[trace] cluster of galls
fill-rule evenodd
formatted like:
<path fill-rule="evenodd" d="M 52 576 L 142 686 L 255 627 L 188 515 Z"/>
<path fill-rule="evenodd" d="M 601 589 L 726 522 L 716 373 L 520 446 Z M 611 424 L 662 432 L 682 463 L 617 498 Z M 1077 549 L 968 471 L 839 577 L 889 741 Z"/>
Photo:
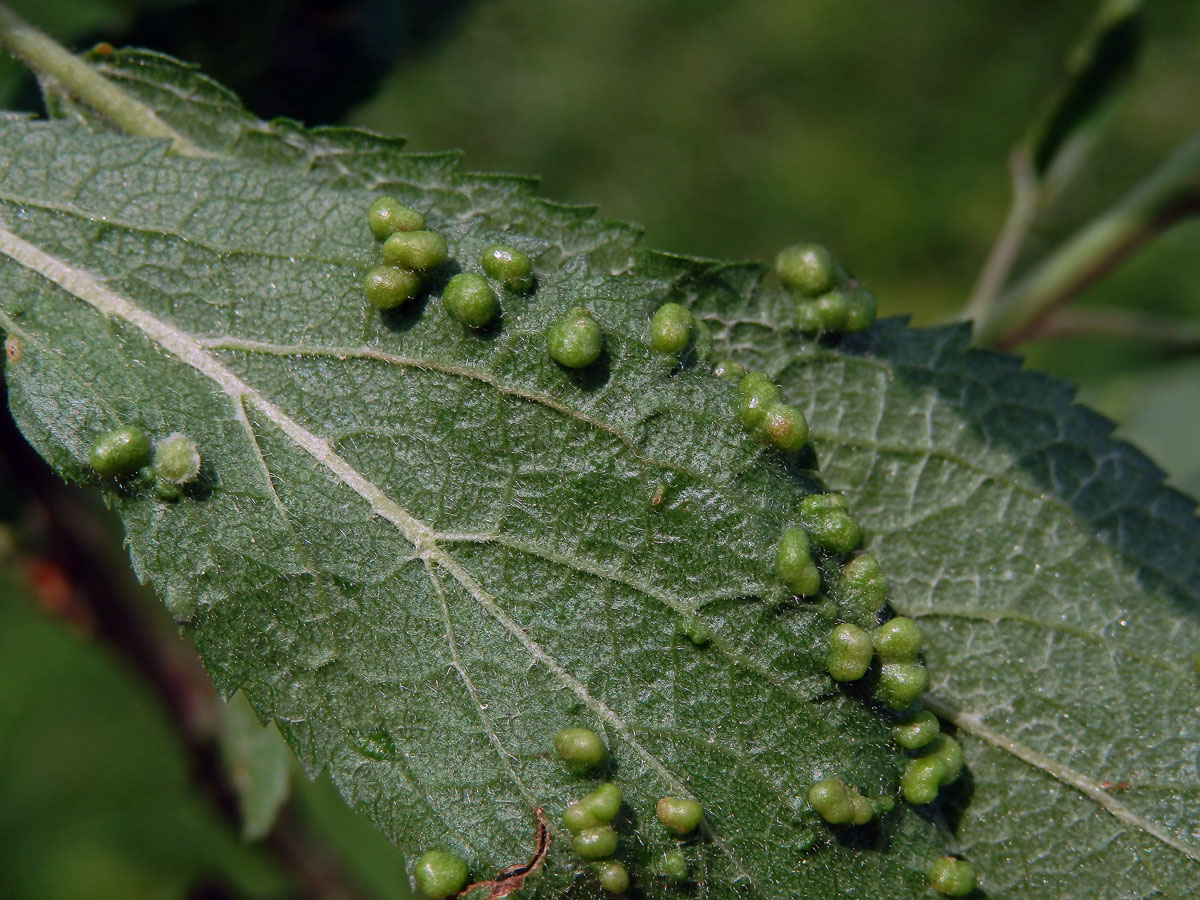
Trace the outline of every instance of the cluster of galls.
<path fill-rule="evenodd" d="M 630 887 L 630 875 L 624 864 L 613 858 L 619 848 L 619 836 L 611 824 L 618 814 L 624 801 L 622 790 L 613 782 L 604 782 L 592 791 L 570 804 L 562 814 L 563 824 L 572 835 L 572 847 L 579 857 L 587 861 L 600 886 L 608 893 L 623 894 Z M 446 898 L 462 893 L 468 878 L 467 864 L 460 858 L 443 850 L 429 850 L 419 859 L 414 868 L 414 876 L 422 892 L 430 898 Z M 583 776 L 603 766 L 608 758 L 608 751 L 600 736 L 588 728 L 572 727 L 560 731 L 554 742 L 556 752 L 573 774 Z M 703 819 L 703 809 L 693 798 L 662 797 L 656 804 L 656 817 L 665 828 L 680 837 L 697 830 Z M 690 868 L 682 852 L 676 848 L 664 854 L 657 868 L 657 875 L 672 881 L 686 881 Z"/>
<path fill-rule="evenodd" d="M 183 433 L 175 432 L 166 436 L 153 447 L 146 433 L 138 426 L 123 426 L 97 435 L 90 452 L 89 463 L 94 472 L 102 478 L 119 481 L 126 489 L 152 484 L 155 494 L 160 500 L 175 501 L 182 497 L 184 486 L 195 479 L 199 473 L 201 460 L 196 444 Z"/>
<path fill-rule="evenodd" d="M 623 802 L 622 792 L 614 783 L 606 782 L 567 807 L 562 816 L 563 825 L 573 834 L 572 847 L 579 856 L 590 861 L 590 866 L 602 888 L 611 893 L 621 893 L 628 889 L 630 882 L 628 871 L 620 861 L 611 858 L 618 850 L 618 836 L 611 824 Z M 562 730 L 555 740 L 556 751 L 574 773 L 583 774 L 602 765 L 607 760 L 607 750 L 598 735 L 589 729 L 576 727 Z M 664 828 L 681 837 L 692 833 L 700 826 L 704 815 L 701 805 L 692 798 L 667 796 L 657 800 L 655 814 Z M 664 853 L 658 864 L 657 875 L 671 881 L 686 881 L 690 868 L 682 851 L 677 848 Z"/>
<path fill-rule="evenodd" d="M 842 563 L 830 588 L 844 622 L 833 627 L 829 634 L 826 667 L 832 679 L 840 683 L 862 680 L 879 660 L 873 690 L 876 701 L 899 713 L 911 710 L 929 686 L 929 674 L 918 658 L 924 640 L 919 626 L 910 618 L 898 616 L 876 625 L 887 598 L 887 583 L 876 559 L 863 553 Z M 784 529 L 777 549 L 775 571 L 791 593 L 800 597 L 814 597 L 822 590 L 822 575 L 813 554 L 818 550 L 827 557 L 845 557 L 858 549 L 863 537 L 862 529 L 849 513 L 844 498 L 830 493 L 807 495 L 797 509 L 798 524 Z M 942 733 L 937 717 L 927 711 L 910 712 L 893 730 L 897 745 L 912 753 L 900 778 L 901 795 L 909 804 L 928 804 L 937 798 L 940 789 L 958 780 L 963 764 L 962 749 L 954 738 Z M 868 798 L 841 778 L 827 778 L 812 785 L 808 794 L 809 805 L 829 824 L 837 826 L 862 826 L 887 813 L 894 806 L 891 798 Z M 930 886 L 943 893 L 961 897 L 975 888 L 974 870 L 963 861 L 946 858 L 936 861 L 930 871 Z"/>
<path fill-rule="evenodd" d="M 789 246 L 779 253 L 775 262 L 775 270 L 783 284 L 798 301 L 794 311 L 794 326 L 804 333 L 841 332 L 855 332 L 865 330 L 875 320 L 877 305 L 874 295 L 852 278 L 835 260 L 825 247 L 814 242 Z"/>
<path fill-rule="evenodd" d="M 368 272 L 364 285 L 364 293 L 368 302 L 380 309 L 395 309 L 417 296 L 426 285 L 432 273 L 448 259 L 448 247 L 443 235 L 425 229 L 425 216 L 390 197 L 381 197 L 372 203 L 367 212 L 367 224 L 373 235 L 381 242 L 382 264 Z M 526 254 L 513 248 L 497 244 L 487 248 L 479 261 L 485 275 L 466 271 L 452 276 L 443 288 L 442 305 L 452 317 L 471 328 L 487 328 L 500 316 L 501 306 L 492 282 L 516 293 L 526 293 L 533 285 L 532 262 Z"/>

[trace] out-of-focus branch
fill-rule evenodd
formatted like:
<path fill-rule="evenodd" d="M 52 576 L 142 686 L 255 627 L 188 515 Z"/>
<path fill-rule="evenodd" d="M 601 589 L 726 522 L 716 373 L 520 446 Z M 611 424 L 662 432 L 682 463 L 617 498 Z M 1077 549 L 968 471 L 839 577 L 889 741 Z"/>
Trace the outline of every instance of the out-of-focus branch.
<path fill-rule="evenodd" d="M 1068 240 L 1002 296 L 974 326 L 978 343 L 1006 347 L 1020 343 L 1039 331 L 1041 320 L 1056 308 L 1068 302 L 1147 243 L 1182 220 L 1200 213 L 1200 134 L 1195 135 L 1154 172 L 1115 205 Z"/>
<path fill-rule="evenodd" d="M 1065 338 L 1108 336 L 1149 342 L 1171 350 L 1186 352 L 1200 350 L 1200 323 L 1133 311 L 1106 309 L 1060 309 L 1050 313 L 1041 320 L 1036 330 L 1030 332 L 1025 339 L 1032 341 Z"/>

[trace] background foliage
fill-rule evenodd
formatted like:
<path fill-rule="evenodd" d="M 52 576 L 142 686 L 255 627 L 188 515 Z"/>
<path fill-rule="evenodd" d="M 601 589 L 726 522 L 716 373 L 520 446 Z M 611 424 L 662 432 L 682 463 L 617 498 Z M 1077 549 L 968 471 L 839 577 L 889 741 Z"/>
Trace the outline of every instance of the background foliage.
<path fill-rule="evenodd" d="M 427 4 L 370 2 L 329 5 L 266 3 L 237 31 L 219 25 L 240 12 L 234 4 L 79 2 L 26 5 L 25 14 L 60 38 L 86 46 L 96 39 L 147 44 L 201 62 L 263 115 L 286 114 L 316 122 L 338 120 L 410 135 L 413 150 L 463 146 L 470 168 L 538 172 L 550 197 L 601 203 L 604 214 L 642 221 L 653 247 L 759 258 L 799 236 L 829 242 L 881 295 L 884 314 L 908 312 L 928 323 L 959 309 L 1008 203 L 1004 156 L 1060 67 L 1062 54 L 1093 7 L 1090 2 L 883 3 L 876 0 L 812 3 L 578 0 L 442 4 L 431 21 Z M 0 669 L 0 749 L 0 838 L 28 852 L 7 853 L 0 884 L 6 896 L 273 896 L 286 889 L 270 865 L 235 843 L 204 806 L 188 799 L 179 748 L 150 697 L 102 652 L 31 611 L 16 578 L 3 586 Z M 1142 70 L 1089 171 L 1038 237 L 1047 244 L 1112 199 L 1200 124 L 1195 104 L 1200 8 L 1181 0 L 1153 3 Z M 1037 365 L 1080 379 L 1088 397 L 1126 424 L 1182 487 L 1200 489 L 1196 439 L 1183 425 L 1199 410 L 1196 360 L 1130 342 L 1087 340 L 1032 349 Z M 1088 303 L 1147 307 L 1200 316 L 1194 225 L 1178 229 L 1088 296 Z M 373 889 L 403 883 L 383 855 L 353 853 L 347 863 Z M 326 795 L 304 789 L 302 808 L 321 829 L 341 811 Z M 30 528 L 19 485 L 8 485 L 7 518 Z M 32 103 L 30 85 L 10 66 L 2 90 Z M 45 754 L 46 748 L 88 748 L 86 753 Z M 320 68 L 330 49 L 342 67 Z"/>

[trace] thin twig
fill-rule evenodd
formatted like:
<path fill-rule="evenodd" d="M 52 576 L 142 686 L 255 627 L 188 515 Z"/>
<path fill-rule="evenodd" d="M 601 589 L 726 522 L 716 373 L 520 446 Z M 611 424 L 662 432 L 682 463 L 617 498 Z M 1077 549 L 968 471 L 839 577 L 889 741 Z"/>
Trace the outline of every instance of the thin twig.
<path fill-rule="evenodd" d="M 1012 346 L 1038 331 L 1041 318 L 1076 296 L 1143 246 L 1182 220 L 1200 213 L 1200 132 L 1114 206 L 1071 237 L 996 301 L 990 312 L 976 322 L 975 337 L 982 344 Z"/>
<path fill-rule="evenodd" d="M 1010 153 L 1009 164 L 1012 187 L 1012 198 L 1007 216 L 974 287 L 963 314 L 965 318 L 975 320 L 983 318 L 1006 283 L 1036 215 L 1039 205 L 1039 187 L 1027 149 L 1023 146 L 1019 146 Z"/>
<path fill-rule="evenodd" d="M 1187 352 L 1200 350 L 1200 323 L 1133 311 L 1094 308 L 1090 309 L 1059 309 L 1053 311 L 1039 321 L 1036 329 L 1028 332 L 1024 339 L 1031 341 L 1067 338 L 1109 336 L 1150 342 L 1172 350 Z"/>
<path fill-rule="evenodd" d="M 171 141 L 171 151 L 182 156 L 202 157 L 210 155 L 160 119 L 156 113 L 4 5 L 0 3 L 0 42 L 42 78 L 49 80 L 111 122 L 128 135 L 162 138 Z"/>

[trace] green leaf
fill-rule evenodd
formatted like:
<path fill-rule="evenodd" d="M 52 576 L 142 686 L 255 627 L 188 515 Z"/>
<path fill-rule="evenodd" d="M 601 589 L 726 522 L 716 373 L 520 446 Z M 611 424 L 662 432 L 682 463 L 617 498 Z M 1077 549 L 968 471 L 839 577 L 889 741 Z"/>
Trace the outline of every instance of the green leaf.
<path fill-rule="evenodd" d="M 623 856 L 645 897 L 678 897 L 651 869 L 674 841 L 652 818 L 659 796 L 695 796 L 705 808 L 705 831 L 687 860 L 704 897 L 924 897 L 929 860 L 956 851 L 974 862 L 989 897 L 1189 897 L 1199 872 L 1197 687 L 1190 661 L 1200 642 L 1195 590 L 1200 536 L 1190 502 L 1161 488 L 1161 475 L 1056 383 L 1021 371 L 1013 358 L 968 352 L 962 330 L 910 331 L 894 320 L 846 341 L 807 342 L 785 326 L 784 296 L 761 283 L 762 268 L 649 254 L 629 227 L 533 198 L 527 179 L 461 174 L 454 156 L 403 155 L 398 144 L 358 132 L 255 121 L 217 86 L 162 56 L 117 53 L 101 66 L 174 128 L 221 159 L 171 159 L 162 144 L 107 134 L 96 115 L 66 102 L 57 107 L 75 122 L 7 121 L 1 134 L 0 207 L 0 316 L 10 341 L 10 400 L 25 435 L 66 477 L 97 483 L 85 465 L 92 438 L 115 424 L 137 423 L 155 438 L 184 430 L 201 448 L 202 478 L 174 505 L 131 486 L 105 486 L 127 529 L 134 564 L 188 629 L 222 691 L 243 690 L 260 713 L 273 717 L 310 774 L 323 770 L 413 858 L 434 847 L 465 858 L 476 881 L 531 855 L 537 806 L 553 819 L 597 781 L 570 773 L 551 750 L 562 727 L 587 726 L 604 735 L 629 815 L 617 820 Z M 813 781 L 839 776 L 867 795 L 894 796 L 906 756 L 890 742 L 891 719 L 825 673 L 828 605 L 787 599 L 772 572 L 777 539 L 814 474 L 754 443 L 735 422 L 735 388 L 692 365 L 672 369 L 647 347 L 649 315 L 666 300 L 686 303 L 743 364 L 766 369 L 812 421 L 817 455 L 831 487 L 845 490 L 892 582 L 896 608 L 926 624 L 937 711 L 959 728 L 967 777 L 929 810 L 899 804 L 876 831 L 832 832 L 804 800 Z M 381 315 L 366 308 L 359 283 L 377 253 L 363 213 L 382 191 L 422 211 L 465 270 L 498 241 L 530 254 L 539 280 L 528 299 L 505 295 L 499 331 L 472 334 L 442 312 L 436 290 L 414 309 Z M 585 304 L 605 330 L 605 365 L 573 376 L 546 358 L 544 330 L 572 306 Z M 532 885 L 548 896 L 598 889 L 559 828 Z M 694 644 L 682 632 L 700 625 L 710 640 Z"/>
<path fill-rule="evenodd" d="M 222 709 L 219 736 L 223 762 L 230 783 L 235 790 L 242 821 L 242 834 L 248 840 L 258 840 L 269 832 L 288 797 L 291 755 L 273 723 L 269 722 L 264 726 L 243 694 L 239 692 L 232 697 Z"/>
<path fill-rule="evenodd" d="M 1068 165 L 1085 154 L 1115 97 L 1131 78 L 1141 45 L 1141 31 L 1144 0 L 1100 0 L 1093 18 L 1082 36 L 1066 58 L 1066 70 L 1059 85 L 1025 135 L 1022 144 L 1029 154 L 1033 172 L 1039 180 L 1053 177 L 1056 166 Z"/>

